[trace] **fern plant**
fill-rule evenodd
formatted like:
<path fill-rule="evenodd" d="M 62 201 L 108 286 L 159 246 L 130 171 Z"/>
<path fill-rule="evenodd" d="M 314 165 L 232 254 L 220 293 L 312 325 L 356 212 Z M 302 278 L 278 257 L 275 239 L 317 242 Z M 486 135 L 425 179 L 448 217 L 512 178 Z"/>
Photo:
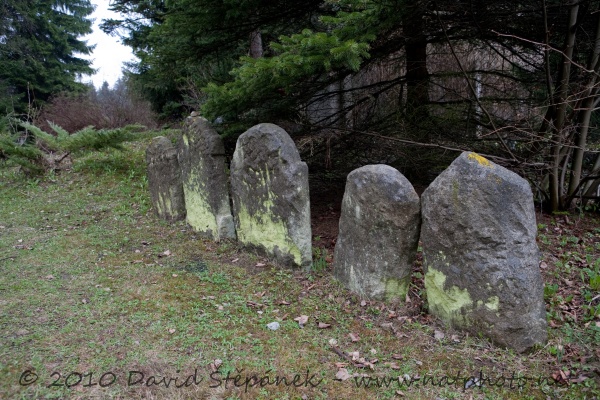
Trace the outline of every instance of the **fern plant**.
<path fill-rule="evenodd" d="M 123 150 L 123 143 L 138 139 L 134 132 L 140 132 L 144 127 L 137 125 L 132 125 L 121 128 L 96 130 L 94 127 L 90 126 L 71 134 L 61 127 L 52 123 L 48 123 L 55 134 L 49 134 L 33 124 L 26 122 L 18 122 L 19 126 L 31 134 L 35 140 L 34 143 L 27 142 L 19 143 L 14 134 L 6 133 L 0 134 L 0 157 L 21 166 L 26 174 L 32 174 L 41 173 L 49 169 L 55 169 L 66 158 L 74 154 L 78 154 L 110 148 Z"/>

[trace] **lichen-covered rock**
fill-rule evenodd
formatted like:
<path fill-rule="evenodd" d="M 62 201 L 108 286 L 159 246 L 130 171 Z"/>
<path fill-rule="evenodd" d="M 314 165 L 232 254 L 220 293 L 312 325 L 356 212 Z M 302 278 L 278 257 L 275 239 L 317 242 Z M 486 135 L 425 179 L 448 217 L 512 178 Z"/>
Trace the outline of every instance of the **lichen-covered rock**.
<path fill-rule="evenodd" d="M 536 242 L 536 223 L 532 192 L 526 180 L 474 153 L 464 152 L 425 190 L 422 196 L 422 227 L 421 238 L 424 258 L 425 284 L 430 312 L 455 327 L 464 329 L 475 334 L 483 334 L 497 344 L 522 352 L 547 341 L 547 329 L 542 280 L 539 270 L 539 252 Z"/>
<path fill-rule="evenodd" d="M 257 249 L 268 256 L 273 257 L 280 263 L 287 266 L 298 266 L 309 268 L 312 262 L 309 190 L 307 165 L 301 161 L 298 151 L 293 141 L 283 129 L 273 124 L 264 123 L 254 126 L 239 137 L 231 164 L 231 178 L 233 205 L 238 239 L 244 245 Z"/>
<path fill-rule="evenodd" d="M 353 292 L 372 299 L 392 301 L 405 299 L 410 281 L 412 270 L 412 264 L 415 258 L 418 245 L 420 221 L 420 200 L 411 183 L 397 170 L 387 165 L 368 165 L 352 171 L 348 176 L 343 200 L 337 241 L 334 256 L 334 276 Z"/>
<path fill-rule="evenodd" d="M 178 160 L 176 151 L 170 140 L 162 136 L 154 137 L 146 152 L 146 159 L 149 189 L 154 210 L 158 217 L 170 221 L 180 220 L 185 218 L 186 214 L 185 204 Z"/>
<path fill-rule="evenodd" d="M 235 238 L 235 229 L 230 206 L 226 168 L 225 152 L 222 139 L 204 118 L 189 116 L 186 121 L 183 131 L 178 143 L 178 157 L 181 168 L 183 186 L 187 211 L 187 221 L 193 229 L 217 241 L 226 238 Z"/>

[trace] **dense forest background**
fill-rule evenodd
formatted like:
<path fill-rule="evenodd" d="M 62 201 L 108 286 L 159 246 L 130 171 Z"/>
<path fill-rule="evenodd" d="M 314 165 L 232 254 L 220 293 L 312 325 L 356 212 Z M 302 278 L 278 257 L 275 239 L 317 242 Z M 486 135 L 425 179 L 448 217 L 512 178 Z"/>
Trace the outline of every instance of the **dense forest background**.
<path fill-rule="evenodd" d="M 384 163 L 394 166 L 414 182 L 427 184 L 463 150 L 475 151 L 529 179 L 537 200 L 548 210 L 594 207 L 600 184 L 600 135 L 598 124 L 600 49 L 600 3 L 592 0 L 471 1 L 369 0 L 312 1 L 116 0 L 111 5 L 123 18 L 103 22 L 104 31 L 120 36 L 140 60 L 129 65 L 123 85 L 140 106 L 145 98 L 163 120 L 177 120 L 195 109 L 212 121 L 231 146 L 238 134 L 259 121 L 281 124 L 293 136 L 314 173 L 344 173 L 366 163 Z M 92 50 L 77 38 L 90 31 L 88 0 L 53 2 L 7 0 L 0 8 L 0 107 L 8 113 L 30 116 L 32 108 L 43 110 L 66 93 L 90 93 L 76 78 L 90 71 L 88 62 L 76 57 Z"/>

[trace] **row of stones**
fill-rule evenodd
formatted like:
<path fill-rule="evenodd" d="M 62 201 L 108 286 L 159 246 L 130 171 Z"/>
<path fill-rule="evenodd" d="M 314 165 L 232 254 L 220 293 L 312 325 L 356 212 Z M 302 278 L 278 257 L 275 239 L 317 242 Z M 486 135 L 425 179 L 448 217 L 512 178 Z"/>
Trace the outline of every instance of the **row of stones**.
<path fill-rule="evenodd" d="M 239 137 L 230 167 L 230 182 L 233 214 L 231 209 L 224 146 L 221 138 L 205 119 L 197 116 L 187 119 L 176 147 L 165 137 L 156 137 L 146 151 L 150 191 L 154 208 L 159 217 L 168 220 L 186 219 L 193 229 L 217 241 L 228 238 L 235 239 L 249 247 L 253 247 L 284 265 L 310 268 L 312 261 L 308 167 L 301 159 L 293 141 L 283 129 L 273 124 L 260 124 L 250 129 Z"/>
<path fill-rule="evenodd" d="M 351 290 L 365 297 L 390 301 L 405 299 L 419 240 L 423 248 L 426 293 L 430 312 L 452 326 L 486 336 L 496 343 L 522 352 L 546 341 L 546 324 L 542 282 L 538 266 L 538 249 L 535 241 L 536 227 L 532 195 L 528 183 L 517 175 L 473 153 L 463 153 L 429 186 L 420 199 L 407 179 L 394 168 L 384 165 L 368 165 L 349 173 L 343 200 L 339 234 L 334 253 L 334 276 Z M 230 207 L 224 147 L 220 137 L 202 117 L 189 117 L 176 150 L 167 138 L 156 138 L 147 150 L 149 182 L 154 208 L 160 217 L 171 220 L 186 217 L 192 228 L 217 240 L 236 237 L 243 245 L 254 248 L 286 265 L 309 267 L 312 262 L 308 171 L 291 139 L 283 129 L 271 124 L 258 124 L 239 137 L 231 164 L 230 180 L 234 220 Z"/>
<path fill-rule="evenodd" d="M 411 183 L 398 171 L 386 165 L 368 165 L 350 173 L 347 180 L 334 256 L 334 276 L 351 290 L 366 297 L 390 301 L 403 299 L 407 294 L 419 240 L 422 244 L 424 280 L 429 311 L 450 325 L 489 338 L 497 344 L 522 352 L 544 343 L 547 338 L 546 312 L 543 297 L 543 283 L 539 269 L 539 252 L 536 242 L 536 224 L 533 198 L 529 184 L 516 174 L 474 153 L 464 152 L 424 191 L 420 200 Z"/>

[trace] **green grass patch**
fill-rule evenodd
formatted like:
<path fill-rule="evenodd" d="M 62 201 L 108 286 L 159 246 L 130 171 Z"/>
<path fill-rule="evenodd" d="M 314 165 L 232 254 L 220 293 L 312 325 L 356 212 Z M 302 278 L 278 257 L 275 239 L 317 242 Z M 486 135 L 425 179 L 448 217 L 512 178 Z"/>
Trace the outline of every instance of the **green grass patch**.
<path fill-rule="evenodd" d="M 553 229 L 557 224 L 545 220 L 540 226 L 544 239 L 562 251 L 555 260 L 547 248 L 543 254 L 547 264 L 545 296 L 552 325 L 549 345 L 525 356 L 494 347 L 486 341 L 444 328 L 418 307 L 363 301 L 342 288 L 332 279 L 325 250 L 315 248 L 316 260 L 310 275 L 283 269 L 239 248 L 235 242 L 213 243 L 190 230 L 184 223 L 168 224 L 153 217 L 148 193 L 143 156 L 147 141 L 127 145 L 125 152 L 113 150 L 78 158 L 71 168 L 28 181 L 12 168 L 0 168 L 0 352 L 0 398 L 245 399 L 391 399 L 403 395 L 407 398 L 485 399 L 590 398 L 598 395 L 598 344 L 597 284 L 600 231 L 591 229 L 582 242 L 570 232 L 559 235 Z M 551 378 L 561 371 L 571 380 L 569 386 L 561 386 Z M 355 377 L 342 381 L 335 379 L 341 367 Z M 293 320 L 307 314 L 308 322 L 302 327 Z M 277 320 L 281 328 L 272 332 L 266 325 Z M 419 291 L 412 287 L 413 302 L 419 302 Z M 436 330 L 446 335 L 440 340 L 434 338 Z"/>

